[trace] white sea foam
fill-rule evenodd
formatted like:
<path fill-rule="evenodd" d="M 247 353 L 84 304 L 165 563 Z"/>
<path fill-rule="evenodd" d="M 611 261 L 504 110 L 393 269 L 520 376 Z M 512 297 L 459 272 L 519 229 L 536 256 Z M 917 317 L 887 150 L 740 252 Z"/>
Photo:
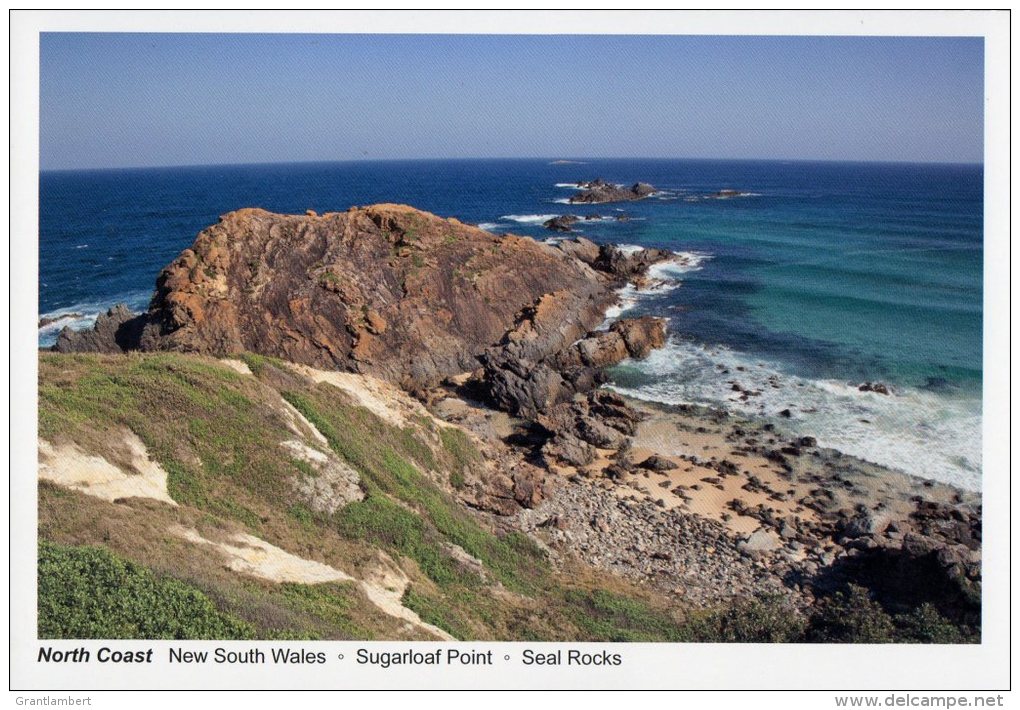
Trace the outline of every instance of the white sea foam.
<path fill-rule="evenodd" d="M 714 194 L 704 196 L 708 199 L 731 199 L 745 197 L 756 197 L 761 196 L 761 193 L 749 192 L 740 192 L 732 194 Z"/>
<path fill-rule="evenodd" d="M 617 249 L 625 255 L 629 256 L 638 252 L 645 248 L 641 246 L 637 245 L 627 244 L 617 244 Z"/>
<path fill-rule="evenodd" d="M 480 229 L 487 231 L 491 231 L 499 229 L 504 227 L 504 225 L 497 223 L 491 223 L 485 222 L 477 225 Z"/>
<path fill-rule="evenodd" d="M 553 199 L 552 202 L 558 204 L 572 204 L 569 198 L 556 198 L 558 199 Z"/>
<path fill-rule="evenodd" d="M 632 284 L 628 284 L 616 292 L 617 298 L 617 302 L 606 310 L 604 322 L 600 325 L 599 330 L 605 330 L 626 311 L 630 310 L 636 306 L 639 300 L 638 289 Z"/>
<path fill-rule="evenodd" d="M 680 276 L 700 269 L 703 262 L 712 257 L 707 254 L 695 252 L 674 252 L 674 259 L 656 264 L 649 268 L 649 283 L 640 289 L 631 283 L 616 291 L 617 302 L 606 311 L 604 320 L 598 329 L 605 330 L 624 313 L 634 308 L 644 298 L 659 296 L 680 287 Z M 616 247 L 626 255 L 631 255 L 645 248 L 637 245 L 620 244 Z"/>
<path fill-rule="evenodd" d="M 981 416 L 980 401 L 899 387 L 890 395 L 859 391 L 855 383 L 805 378 L 786 373 L 781 367 L 720 346 L 712 347 L 672 340 L 664 348 L 654 352 L 644 361 L 626 361 L 621 368 L 633 368 L 654 379 L 651 383 L 634 387 L 614 387 L 620 392 L 638 398 L 672 404 L 698 404 L 722 406 L 746 415 L 774 417 L 786 409 L 792 416 L 775 420 L 792 434 L 815 436 L 820 445 L 918 476 L 935 479 L 972 490 L 981 490 Z"/>
<path fill-rule="evenodd" d="M 704 262 L 712 257 L 711 255 L 698 252 L 674 252 L 674 259 L 660 262 L 649 267 L 648 274 L 650 278 L 658 280 L 674 279 L 688 273 L 701 269 Z"/>
<path fill-rule="evenodd" d="M 559 216 L 555 214 L 542 214 L 512 215 L 504 215 L 499 218 L 502 220 L 508 220 L 524 224 L 539 224 Z"/>
<path fill-rule="evenodd" d="M 561 188 L 567 188 L 571 189 L 580 190 L 584 189 L 584 188 L 575 183 L 556 183 L 554 187 Z"/>

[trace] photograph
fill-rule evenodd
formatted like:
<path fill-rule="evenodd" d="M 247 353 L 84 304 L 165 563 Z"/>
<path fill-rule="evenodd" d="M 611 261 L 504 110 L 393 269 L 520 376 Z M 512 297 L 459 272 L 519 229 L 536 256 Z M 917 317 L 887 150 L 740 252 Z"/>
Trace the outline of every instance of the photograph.
<path fill-rule="evenodd" d="M 49 30 L 38 32 L 38 170 L 26 176 L 37 183 L 37 480 L 33 664 L 99 660 L 87 640 L 218 641 L 235 663 L 322 664 L 338 655 L 310 642 L 359 641 L 357 664 L 408 664 L 492 664 L 492 651 L 450 643 L 526 642 L 514 660 L 524 665 L 616 666 L 627 650 L 704 644 L 981 646 L 987 626 L 1008 623 L 983 613 L 982 523 L 986 457 L 985 335 L 986 323 L 986 45 L 981 35 L 542 32 L 349 32 Z M 104 648 L 110 663 L 149 663 L 176 647 L 126 644 Z"/>

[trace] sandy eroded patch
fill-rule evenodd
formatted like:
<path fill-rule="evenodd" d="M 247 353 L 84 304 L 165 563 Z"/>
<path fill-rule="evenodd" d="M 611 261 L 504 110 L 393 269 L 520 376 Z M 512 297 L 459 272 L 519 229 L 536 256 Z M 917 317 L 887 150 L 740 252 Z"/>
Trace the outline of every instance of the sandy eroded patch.
<path fill-rule="evenodd" d="M 299 475 L 294 480 L 294 487 L 312 510 L 329 514 L 333 514 L 351 502 L 363 500 L 365 495 L 359 484 L 360 476 L 356 470 L 335 455 L 321 451 L 299 440 L 288 440 L 281 443 L 294 459 L 306 463 L 315 471 L 316 475 Z"/>
<path fill-rule="evenodd" d="M 281 405 L 281 410 L 287 422 L 288 428 L 295 434 L 306 439 L 309 435 L 321 446 L 328 447 L 328 441 L 315 425 L 306 418 L 301 412 L 288 402 L 281 397 L 280 401 Z"/>
<path fill-rule="evenodd" d="M 220 359 L 220 363 L 243 375 L 253 375 L 253 374 L 248 365 L 244 362 L 240 360 L 228 358 Z"/>
<path fill-rule="evenodd" d="M 133 432 L 125 431 L 121 442 L 130 458 L 131 471 L 126 471 L 102 457 L 89 454 L 73 443 L 62 444 L 57 446 L 44 439 L 39 439 L 39 478 L 109 501 L 125 498 L 138 497 L 153 499 L 177 506 L 167 491 L 167 473 L 158 463 L 150 459 L 145 445 Z"/>
<path fill-rule="evenodd" d="M 357 404 L 364 407 L 383 420 L 391 424 L 404 427 L 412 416 L 423 416 L 432 418 L 424 407 L 418 402 L 393 385 L 368 375 L 331 371 L 325 371 L 302 365 L 293 365 L 296 371 L 317 383 L 325 382 L 342 390 L 352 397 Z"/>
<path fill-rule="evenodd" d="M 230 570 L 278 583 L 316 584 L 330 582 L 355 581 L 374 605 L 387 615 L 406 621 L 410 626 L 423 629 L 444 640 L 457 640 L 449 634 L 436 626 L 424 622 L 414 611 L 403 606 L 401 602 L 410 580 L 391 558 L 380 552 L 376 565 L 368 569 L 363 580 L 359 580 L 334 567 L 295 556 L 259 538 L 243 533 L 234 534 L 227 542 L 215 542 L 204 537 L 196 530 L 179 526 L 172 529 L 173 533 L 195 544 L 215 547 L 225 556 Z"/>
<path fill-rule="evenodd" d="M 253 536 L 242 533 L 233 535 L 230 542 L 216 542 L 206 539 L 194 529 L 175 527 L 171 531 L 192 543 L 216 547 L 227 559 L 227 567 L 231 570 L 279 583 L 289 582 L 311 584 L 340 581 L 349 581 L 355 578 L 327 565 L 298 557 Z"/>

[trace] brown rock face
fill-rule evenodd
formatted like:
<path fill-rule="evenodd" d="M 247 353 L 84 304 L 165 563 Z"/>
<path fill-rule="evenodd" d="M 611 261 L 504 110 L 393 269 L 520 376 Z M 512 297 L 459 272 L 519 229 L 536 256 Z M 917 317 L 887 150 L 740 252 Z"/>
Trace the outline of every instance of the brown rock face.
<path fill-rule="evenodd" d="M 624 341 L 628 355 L 640 359 L 647 357 L 653 349 L 662 348 L 666 341 L 666 328 L 664 319 L 649 316 L 644 316 L 639 318 L 619 320 L 611 326 L 611 332 L 619 335 Z"/>
<path fill-rule="evenodd" d="M 623 282 L 643 277 L 651 264 L 673 256 L 668 252 L 649 249 L 625 253 L 610 245 L 597 245 L 585 239 L 566 240 L 554 247 L 528 238 L 494 234 L 405 206 L 385 204 L 338 213 L 283 215 L 250 208 L 230 213 L 199 234 L 194 243 L 160 273 L 148 313 L 135 316 L 121 307 L 100 318 L 92 332 L 62 332 L 56 347 L 62 351 L 172 350 L 217 355 L 250 351 L 316 367 L 374 374 L 422 395 L 448 377 L 474 371 L 488 400 L 506 411 L 533 419 L 592 391 L 605 381 L 602 369 L 629 357 L 642 357 L 665 341 L 665 321 L 649 317 L 617 321 L 607 332 L 594 332 Z M 589 445 L 614 445 L 620 442 L 619 428 L 602 426 L 595 415 L 563 429 L 564 451 L 584 459 Z M 519 481 L 520 497 L 531 500 L 533 489 Z"/>
<path fill-rule="evenodd" d="M 253 208 L 232 212 L 198 235 L 195 243 L 161 272 L 139 348 L 222 354 L 248 350 L 314 366 L 372 373 L 414 388 L 433 385 L 444 377 L 477 368 L 477 357 L 516 327 L 523 350 L 550 351 L 591 329 L 610 300 L 615 276 L 596 270 L 575 255 L 526 238 L 496 235 L 402 205 L 378 205 L 322 215 L 280 215 Z M 522 318 L 531 323 L 521 329 Z"/>
<path fill-rule="evenodd" d="M 651 350 L 663 347 L 666 339 L 666 323 L 664 319 L 651 316 L 643 316 L 639 318 L 618 320 L 611 325 L 608 331 L 594 332 L 575 342 L 568 348 L 559 353 L 556 359 L 557 369 L 564 370 L 577 367 L 605 368 L 614 365 L 629 357 L 640 359 L 647 357 Z"/>

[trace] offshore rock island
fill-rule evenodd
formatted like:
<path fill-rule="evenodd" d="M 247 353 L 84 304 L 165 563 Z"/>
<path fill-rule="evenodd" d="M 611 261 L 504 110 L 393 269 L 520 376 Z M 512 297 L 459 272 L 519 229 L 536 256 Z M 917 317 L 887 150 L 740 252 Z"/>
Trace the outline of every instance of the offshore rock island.
<path fill-rule="evenodd" d="M 569 198 L 569 203 L 582 203 L 593 204 L 637 200 L 645 198 L 655 193 L 655 188 L 649 184 L 640 182 L 628 187 L 607 182 L 599 177 L 589 182 L 580 182 L 576 184 L 580 191 Z"/>
<path fill-rule="evenodd" d="M 120 306 L 99 317 L 91 331 L 62 330 L 52 353 L 40 353 L 40 526 L 42 566 L 40 635 L 87 636 L 87 626 L 67 622 L 59 570 L 84 553 L 136 585 L 183 584 L 196 600 L 194 625 L 127 625 L 134 636 L 477 639 L 906 642 L 966 642 L 980 639 L 980 496 L 886 469 L 785 434 L 773 423 L 691 406 L 666 407 L 630 400 L 605 387 L 608 367 L 644 357 L 666 344 L 666 320 L 654 317 L 606 319 L 622 288 L 654 283 L 653 267 L 679 258 L 669 250 L 620 248 L 579 237 L 550 244 L 510 234 L 500 235 L 401 205 L 383 204 L 322 214 L 283 215 L 252 208 L 226 214 L 159 274 L 148 310 L 137 315 Z M 596 179 L 570 199 L 581 204 L 640 199 L 656 190 L 643 182 L 624 189 Z"/>

